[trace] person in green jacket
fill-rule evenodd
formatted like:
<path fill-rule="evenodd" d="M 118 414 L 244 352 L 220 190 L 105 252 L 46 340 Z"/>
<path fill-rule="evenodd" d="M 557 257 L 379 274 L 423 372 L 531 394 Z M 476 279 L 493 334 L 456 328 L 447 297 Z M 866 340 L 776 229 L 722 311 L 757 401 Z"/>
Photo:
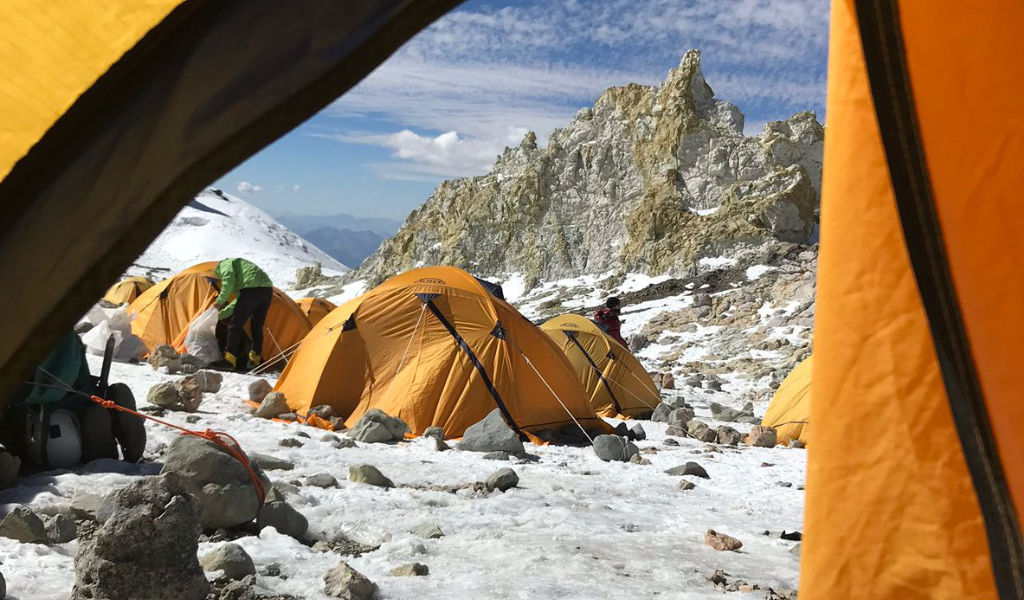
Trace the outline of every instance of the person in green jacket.
<path fill-rule="evenodd" d="M 242 343 L 243 332 L 246 322 L 251 320 L 250 327 L 252 343 L 248 359 L 255 367 L 261 363 L 264 324 L 273 296 L 273 287 L 269 276 L 255 264 L 243 258 L 227 258 L 220 262 L 215 269 L 215 276 L 220 279 L 221 285 L 220 292 L 216 300 L 216 305 L 220 311 L 220 320 L 229 319 L 224 357 L 231 368 L 242 371 L 247 370 L 245 362 L 238 360 L 237 356 Z"/>

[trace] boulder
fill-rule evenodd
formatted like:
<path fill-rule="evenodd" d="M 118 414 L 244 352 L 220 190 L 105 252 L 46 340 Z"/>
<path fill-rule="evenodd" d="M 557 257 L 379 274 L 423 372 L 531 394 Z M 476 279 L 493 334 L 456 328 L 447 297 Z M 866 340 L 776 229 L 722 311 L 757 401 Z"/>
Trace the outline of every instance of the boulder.
<path fill-rule="evenodd" d="M 710 478 L 707 472 L 702 466 L 695 462 L 688 462 L 683 465 L 676 466 L 665 471 L 668 474 L 674 476 L 681 476 L 690 475 L 708 479 Z"/>
<path fill-rule="evenodd" d="M 361 420 L 348 434 L 354 439 L 366 443 L 376 443 L 391 442 L 395 441 L 394 435 L 384 424 L 372 421 L 363 422 Z"/>
<path fill-rule="evenodd" d="M 631 426 L 629 430 L 630 436 L 633 440 L 641 441 L 646 439 L 646 433 L 645 431 L 640 423 L 634 423 L 632 427 Z"/>
<path fill-rule="evenodd" d="M 504 451 L 510 454 L 517 454 L 525 451 L 524 447 L 518 436 L 506 423 L 499 409 L 495 409 L 482 420 L 467 428 L 461 441 L 458 445 L 458 450 L 488 453 L 486 452 Z"/>
<path fill-rule="evenodd" d="M 742 417 L 753 418 L 752 404 L 748 404 L 744 409 L 740 410 L 725 407 L 717 403 L 710 403 L 709 407 L 713 418 L 720 421 L 736 422 Z"/>
<path fill-rule="evenodd" d="M 223 375 L 219 372 L 208 370 L 200 370 L 195 374 L 195 378 L 201 385 L 204 392 L 211 393 L 219 393 L 223 380 Z"/>
<path fill-rule="evenodd" d="M 426 539 L 436 539 L 444 536 L 443 531 L 436 524 L 429 522 L 423 522 L 409 530 L 409 532 Z"/>
<path fill-rule="evenodd" d="M 506 452 L 502 451 L 495 451 L 483 455 L 482 458 L 486 460 L 494 460 L 509 461 L 511 456 Z"/>
<path fill-rule="evenodd" d="M 425 576 L 429 575 L 429 569 L 426 565 L 419 563 L 412 563 L 404 565 L 392 569 L 391 574 L 393 576 Z"/>
<path fill-rule="evenodd" d="M 324 593 L 331 597 L 347 600 L 371 600 L 377 595 L 377 585 L 342 561 L 335 567 L 329 570 L 323 577 L 325 583 Z"/>
<path fill-rule="evenodd" d="M 770 448 L 776 446 L 777 438 L 776 430 L 771 427 L 756 425 L 750 431 L 744 439 L 744 443 L 751 446 L 760 447 L 765 447 Z"/>
<path fill-rule="evenodd" d="M 77 526 L 76 522 L 72 516 L 66 514 L 58 513 L 48 518 L 45 522 L 45 527 L 47 536 L 50 543 L 55 544 L 61 544 L 69 542 L 77 538 Z"/>
<path fill-rule="evenodd" d="M 488 490 L 497 490 L 503 492 L 518 485 L 519 477 L 513 469 L 505 467 L 493 473 L 486 479 L 485 484 Z"/>
<path fill-rule="evenodd" d="M 716 431 L 710 428 L 707 424 L 697 420 L 691 420 L 687 425 L 687 432 L 689 436 L 700 441 L 709 442 L 715 442 L 717 439 L 717 435 Z"/>
<path fill-rule="evenodd" d="M 73 600 L 99 599 L 120 600 L 165 600 L 171 598 L 186 600 L 204 600 L 209 586 L 197 557 L 199 526 L 195 500 L 178 476 L 171 474 L 137 480 L 115 493 L 113 514 L 91 537 L 82 541 L 75 558 L 75 581 L 71 596 Z"/>
<path fill-rule="evenodd" d="M 377 487 L 390 488 L 394 487 L 394 483 L 380 472 L 376 467 L 367 464 L 351 465 L 349 472 L 349 480 L 355 482 L 363 483 Z"/>
<path fill-rule="evenodd" d="M 673 411 L 673 408 L 663 402 L 656 407 L 649 420 L 656 422 L 667 422 L 668 415 Z"/>
<path fill-rule="evenodd" d="M 272 392 L 272 385 L 264 379 L 257 379 L 249 384 L 248 389 L 249 401 L 260 405 L 267 395 Z"/>
<path fill-rule="evenodd" d="M 4 518 L 0 524 L 0 537 L 12 539 L 22 543 L 40 543 L 44 544 L 49 541 L 45 525 L 39 516 L 33 511 L 27 507 L 18 505 L 14 507 Z"/>
<path fill-rule="evenodd" d="M 265 395 L 259 406 L 254 412 L 254 416 L 261 418 L 271 419 L 290 411 L 287 401 L 283 393 L 277 392 L 271 392 Z"/>
<path fill-rule="evenodd" d="M 411 431 L 403 420 L 390 416 L 378 409 L 370 409 L 359 419 L 350 434 L 355 440 L 367 442 L 396 441 L 404 439 L 405 434 Z M 378 427 L 371 427 L 371 424 L 382 425 L 389 435 L 387 439 L 383 439 L 383 434 Z M 372 436 L 370 433 L 362 434 L 362 430 L 373 431 Z"/>
<path fill-rule="evenodd" d="M 327 473 L 319 473 L 308 477 L 305 482 L 311 486 L 321 488 L 332 488 L 337 486 L 337 481 L 335 477 Z"/>
<path fill-rule="evenodd" d="M 635 445 L 616 435 L 600 435 L 594 438 L 593 446 L 595 453 L 598 457 L 607 462 L 612 461 L 626 462 L 639 453 L 638 449 Z"/>
<path fill-rule="evenodd" d="M 705 532 L 704 544 L 714 549 L 720 551 L 735 551 L 741 548 L 743 545 L 741 541 L 731 536 L 717 532 L 714 530 L 710 529 Z"/>
<path fill-rule="evenodd" d="M 75 489 L 72 495 L 70 506 L 71 511 L 74 516 L 81 519 L 96 519 L 96 514 L 104 499 L 105 494 L 100 492 L 80 487 Z"/>
<path fill-rule="evenodd" d="M 694 417 L 694 410 L 687 408 L 675 408 L 666 416 L 666 423 L 670 426 L 685 429 L 687 428 L 688 424 Z"/>
<path fill-rule="evenodd" d="M 249 455 L 250 463 L 257 465 L 261 470 L 291 470 L 295 467 L 294 462 L 269 455 L 254 452 Z"/>
<path fill-rule="evenodd" d="M 742 439 L 742 434 L 734 428 L 722 425 L 716 429 L 717 439 L 718 443 L 735 446 L 739 444 Z"/>
<path fill-rule="evenodd" d="M 201 527 L 209 532 L 221 528 L 231 528 L 253 520 L 259 511 L 260 504 L 256 489 L 247 469 L 243 464 L 219 445 L 200 437 L 188 435 L 177 436 L 168 448 L 161 473 L 172 473 L 179 476 L 182 484 L 196 498 Z M 252 464 L 253 468 L 262 481 L 265 489 L 270 489 L 270 483 L 263 474 L 258 464 Z"/>
<path fill-rule="evenodd" d="M 257 520 L 257 528 L 261 530 L 266 527 L 273 527 L 280 533 L 301 541 L 305 538 L 308 528 L 308 520 L 288 503 L 282 500 L 266 502 L 259 510 Z"/>
<path fill-rule="evenodd" d="M 253 575 L 257 572 L 251 558 L 242 547 L 234 543 L 226 543 L 201 558 L 200 563 L 205 571 L 222 571 L 224 576 L 230 579 L 239 580 L 249 575 Z"/>
<path fill-rule="evenodd" d="M 0 450 L 0 490 L 11 488 L 16 483 L 21 463 L 20 459 L 16 456 L 6 451 Z"/>

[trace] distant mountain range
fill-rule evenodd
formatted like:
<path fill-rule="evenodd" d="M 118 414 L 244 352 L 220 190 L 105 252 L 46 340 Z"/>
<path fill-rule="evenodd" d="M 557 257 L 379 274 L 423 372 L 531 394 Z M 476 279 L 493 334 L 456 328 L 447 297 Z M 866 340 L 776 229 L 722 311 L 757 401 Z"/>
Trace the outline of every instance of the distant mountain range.
<path fill-rule="evenodd" d="M 277 217 L 278 221 L 308 240 L 333 258 L 346 265 L 354 267 L 360 265 L 363 260 L 375 252 L 382 242 L 396 233 L 401 225 L 401 221 L 385 218 L 367 218 L 341 213 L 334 215 L 282 215 Z"/>
<path fill-rule="evenodd" d="M 373 232 L 385 239 L 395 234 L 401 226 L 401 221 L 387 218 L 372 218 L 358 217 L 343 213 L 332 215 L 302 215 L 286 214 L 275 216 L 278 221 L 299 235 L 303 235 L 307 232 L 326 227 L 331 227 L 340 230 L 365 231 Z"/>

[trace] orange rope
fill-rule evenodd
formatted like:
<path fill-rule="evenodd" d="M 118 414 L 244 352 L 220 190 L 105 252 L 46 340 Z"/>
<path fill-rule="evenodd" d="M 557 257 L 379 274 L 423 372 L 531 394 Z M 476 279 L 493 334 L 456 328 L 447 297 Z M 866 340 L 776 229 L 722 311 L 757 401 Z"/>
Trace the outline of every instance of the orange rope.
<path fill-rule="evenodd" d="M 258 476 L 246 455 L 240 450 L 240 445 L 234 437 L 224 432 L 210 430 L 200 431 L 191 430 L 169 422 L 121 406 L 112 401 L 90 394 L 90 399 L 105 408 L 122 412 L 146 419 L 179 431 L 184 435 L 189 435 L 208 440 L 220 446 L 231 456 L 240 462 L 246 469 L 249 475 L 261 506 L 265 503 L 266 495 L 266 489 L 262 479 Z"/>

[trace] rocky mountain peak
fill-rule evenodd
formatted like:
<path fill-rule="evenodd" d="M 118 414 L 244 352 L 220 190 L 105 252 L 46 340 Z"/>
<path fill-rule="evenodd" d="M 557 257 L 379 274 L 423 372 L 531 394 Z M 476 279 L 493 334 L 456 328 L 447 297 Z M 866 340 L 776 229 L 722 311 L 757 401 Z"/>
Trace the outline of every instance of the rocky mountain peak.
<path fill-rule="evenodd" d="M 565 128 L 554 130 L 545 147 L 539 147 L 532 131 L 515 148 L 506 148 L 487 175 L 443 182 L 420 208 L 412 212 L 402 228 L 351 276 L 376 282 L 421 264 L 452 264 L 489 278 L 521 273 L 529 283 L 589 273 L 640 272 L 651 275 L 692 273 L 699 258 L 719 255 L 732 248 L 781 241 L 797 243 L 810 242 L 816 230 L 823 129 L 813 112 L 798 113 L 785 121 L 767 123 L 759 136 L 743 136 L 744 116 L 734 104 L 717 98 L 701 71 L 699 50 L 690 50 L 659 86 L 632 84 L 610 88 L 591 107 L 580 110 Z"/>

